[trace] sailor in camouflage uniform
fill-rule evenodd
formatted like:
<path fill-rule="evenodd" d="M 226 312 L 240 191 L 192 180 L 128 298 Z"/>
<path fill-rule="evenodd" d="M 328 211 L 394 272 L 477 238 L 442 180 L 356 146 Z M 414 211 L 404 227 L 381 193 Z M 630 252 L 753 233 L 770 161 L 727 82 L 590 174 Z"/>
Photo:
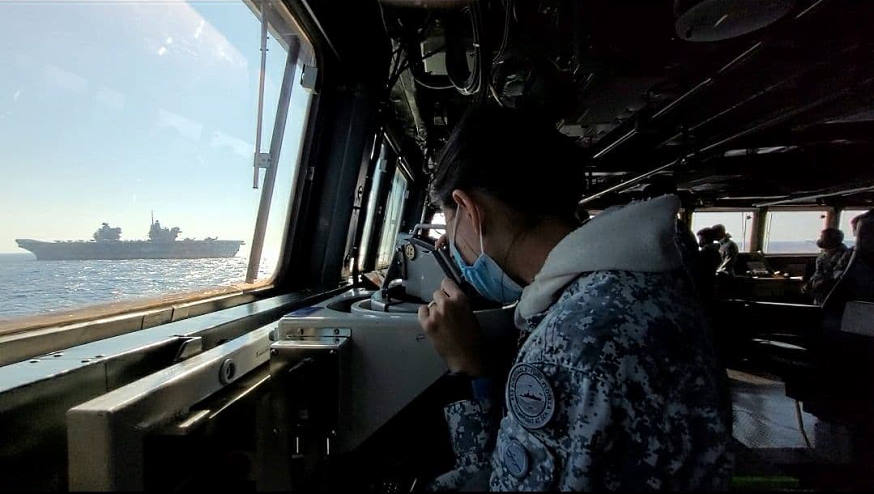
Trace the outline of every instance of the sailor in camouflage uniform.
<path fill-rule="evenodd" d="M 837 228 L 826 228 L 821 233 L 820 237 L 817 241 L 817 246 L 823 250 L 817 257 L 815 263 L 815 271 L 804 287 L 811 294 L 815 304 L 822 304 L 825 298 L 841 275 L 848 263 L 852 253 L 843 242 L 844 234 Z"/>
<path fill-rule="evenodd" d="M 717 239 L 719 246 L 719 251 L 722 261 L 720 265 L 717 269 L 718 273 L 726 274 L 732 276 L 736 275 L 735 270 L 739 250 L 737 244 L 731 239 L 731 235 L 726 232 L 724 225 L 718 224 L 710 227 Z"/>
<path fill-rule="evenodd" d="M 526 287 L 516 311 L 517 325 L 526 336 L 504 389 L 507 413 L 498 424 L 499 412 L 489 400 L 460 401 L 449 405 L 445 411 L 457 460 L 456 469 L 438 478 L 430 487 L 438 491 L 471 487 L 488 472 L 490 490 L 710 490 L 727 488 L 731 464 L 727 449 L 731 424 L 724 398 L 717 392 L 723 384 L 714 365 L 715 355 L 697 305 L 684 278 L 677 251 L 671 238 L 676 200 L 666 197 L 603 213 L 558 243 L 532 284 Z M 615 246 L 608 246 L 627 220 L 636 223 L 638 243 L 622 241 Z M 574 254 L 588 251 L 604 254 L 587 257 Z"/>
<path fill-rule="evenodd" d="M 732 465 L 729 450 L 731 420 L 724 373 L 716 367 L 716 356 L 699 305 L 682 264 L 675 225 L 680 202 L 673 194 L 605 210 L 577 229 L 563 214 L 574 210 L 576 191 L 563 188 L 577 162 L 555 152 L 563 143 L 547 125 L 536 127 L 506 111 L 485 110 L 467 115 L 444 148 L 432 186 L 432 200 L 442 207 L 448 226 L 445 238 L 466 281 L 485 297 L 507 304 L 518 299 L 514 318 L 523 340 L 505 382 L 488 368 L 488 350 L 462 290 L 447 278 L 418 316 L 423 329 L 452 372 L 469 380 L 471 395 L 446 407 L 445 414 L 456 459 L 455 467 L 429 484 L 431 490 L 718 490 L 727 488 Z M 539 164 L 532 175 L 528 164 Z"/>

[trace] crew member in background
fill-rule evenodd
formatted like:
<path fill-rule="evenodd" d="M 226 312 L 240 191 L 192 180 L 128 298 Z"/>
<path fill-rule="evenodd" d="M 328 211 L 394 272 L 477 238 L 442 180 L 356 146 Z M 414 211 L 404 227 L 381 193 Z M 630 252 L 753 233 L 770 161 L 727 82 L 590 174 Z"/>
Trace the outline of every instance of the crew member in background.
<path fill-rule="evenodd" d="M 724 225 L 718 224 L 711 228 L 716 239 L 719 245 L 719 251 L 721 258 L 721 263 L 717 270 L 717 273 L 723 273 L 731 276 L 735 276 L 735 267 L 739 250 L 737 244 L 731 240 L 731 235 L 726 232 Z"/>
<path fill-rule="evenodd" d="M 850 301 L 859 301 L 874 302 L 874 208 L 852 219 L 851 224 L 855 238 L 855 245 L 850 249 L 847 256 L 848 260 L 845 266 L 837 266 L 835 271 L 841 271 L 836 277 L 835 285 L 830 292 L 826 294 L 822 305 L 824 314 L 823 328 L 827 330 L 839 330 L 845 305 Z"/>
<path fill-rule="evenodd" d="M 851 224 L 855 238 L 855 245 L 847 251 L 841 262 L 835 267 L 836 279 L 833 294 L 825 296 L 846 301 L 854 300 L 867 301 L 874 301 L 874 208 L 852 219 Z"/>
<path fill-rule="evenodd" d="M 843 242 L 844 235 L 841 230 L 834 228 L 827 228 L 821 231 L 820 238 L 816 241 L 817 245 L 822 251 L 817 257 L 815 263 L 815 271 L 804 287 L 805 292 L 810 293 L 815 304 L 821 304 L 840 276 L 847 264 L 852 253 Z"/>
<path fill-rule="evenodd" d="M 448 245 L 465 278 L 484 297 L 506 304 L 519 300 L 514 317 L 521 334 L 520 348 L 504 385 L 489 369 L 487 348 L 464 293 L 448 278 L 418 315 L 425 334 L 470 395 L 447 406 L 445 411 L 456 460 L 455 468 L 435 480 L 429 488 L 443 490 L 620 490 L 726 490 L 731 473 L 731 408 L 724 398 L 725 372 L 719 367 L 703 314 L 679 255 L 676 218 L 681 203 L 673 194 L 606 209 L 581 227 L 573 218 L 578 193 L 576 148 L 550 124 L 503 109 L 480 107 L 466 114 L 439 156 L 430 196 L 446 215 Z M 501 406 L 501 395 L 506 398 L 506 413 Z"/>

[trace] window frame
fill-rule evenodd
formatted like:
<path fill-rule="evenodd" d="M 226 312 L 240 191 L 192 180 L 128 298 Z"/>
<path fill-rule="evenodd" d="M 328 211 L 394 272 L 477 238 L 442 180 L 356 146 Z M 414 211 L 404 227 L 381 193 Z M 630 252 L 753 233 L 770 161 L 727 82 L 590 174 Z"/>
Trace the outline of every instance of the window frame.
<path fill-rule="evenodd" d="M 386 139 L 382 139 L 377 158 L 373 164 L 373 169 L 368 171 L 371 178 L 370 188 L 367 192 L 367 198 L 364 221 L 360 243 L 358 263 L 360 272 L 369 272 L 374 270 L 374 250 L 378 245 L 379 232 L 381 216 L 384 212 L 381 203 L 389 193 L 385 191 L 390 185 L 389 173 L 393 166 L 393 152 Z"/>
<path fill-rule="evenodd" d="M 379 240 L 381 235 L 382 223 L 385 212 L 385 204 L 391 188 L 391 180 L 396 167 L 396 155 L 384 135 L 381 140 L 377 158 L 372 161 L 372 169 L 367 170 L 370 178 L 370 188 L 367 192 L 367 201 L 363 210 L 365 211 L 364 224 L 360 225 L 361 231 L 357 260 L 360 273 L 374 272 Z M 352 273 L 344 273 L 345 276 Z"/>
<path fill-rule="evenodd" d="M 738 244 L 739 253 L 750 253 L 754 252 L 753 248 L 757 243 L 757 231 L 755 227 L 758 220 L 758 216 L 759 212 L 754 208 L 750 207 L 746 208 L 742 207 L 708 207 L 706 208 L 699 208 L 693 209 L 691 213 L 689 226 L 690 230 L 695 230 L 692 228 L 695 213 L 748 213 L 751 215 L 750 222 L 750 236 L 748 245 L 746 245 L 746 239 L 743 239 L 743 243 Z M 693 231 L 693 235 L 698 233 Z M 745 245 L 745 249 L 740 245 Z"/>
<path fill-rule="evenodd" d="M 842 219 L 845 213 L 849 211 L 853 211 L 857 213 L 853 217 L 862 214 L 867 211 L 872 209 L 871 205 L 867 207 L 863 206 L 846 206 L 835 212 L 835 222 L 834 220 L 835 227 L 840 229 L 842 225 Z M 843 230 L 845 242 L 851 241 L 854 246 L 855 242 L 855 237 L 852 231 L 851 225 L 848 220 L 848 230 Z"/>
<path fill-rule="evenodd" d="M 397 164 L 397 157 L 395 157 L 395 162 L 394 173 L 388 174 L 388 189 L 386 199 L 384 203 L 379 232 L 379 236 L 376 240 L 377 248 L 375 254 L 376 269 L 386 269 L 391 263 L 392 252 L 397 241 L 397 237 L 403 224 L 403 218 L 404 208 L 409 195 L 409 180 L 402 170 Z M 388 211 L 391 199 L 395 191 L 395 178 L 400 178 L 400 183 L 403 188 L 403 192 L 400 197 L 396 212 L 396 227 L 392 230 L 387 230 L 391 225 L 392 221 Z M 388 254 L 389 257 L 387 262 L 383 264 L 379 263 L 380 257 L 384 254 Z M 383 245 L 384 238 L 387 233 L 392 235 L 392 240 L 385 245 Z M 388 252 L 382 249 L 384 246 Z"/>
<path fill-rule="evenodd" d="M 294 234 L 301 212 L 302 191 L 313 170 L 307 165 L 315 133 L 313 127 L 318 120 L 318 91 L 313 91 L 303 116 L 305 120 L 298 152 L 297 163 L 289 193 L 289 198 L 276 266 L 271 276 L 248 283 L 211 287 L 125 301 L 94 304 L 47 314 L 22 315 L 0 320 L 0 367 L 41 355 L 105 339 L 267 299 L 276 296 L 289 267 Z M 306 13 L 293 12 L 285 2 L 275 2 L 268 18 L 268 32 L 285 50 L 290 49 L 284 36 L 298 36 L 299 52 L 297 66 L 309 61 L 316 67 L 323 67 L 324 43 L 306 29 L 308 19 L 297 20 L 294 15 L 310 15 Z M 260 8 L 251 0 L 240 0 L 260 20 Z M 313 84 L 316 88 L 324 78 L 323 70 L 318 70 Z M 282 21 L 281 33 L 273 22 Z M 302 79 L 300 71 L 295 70 L 298 79 Z"/>

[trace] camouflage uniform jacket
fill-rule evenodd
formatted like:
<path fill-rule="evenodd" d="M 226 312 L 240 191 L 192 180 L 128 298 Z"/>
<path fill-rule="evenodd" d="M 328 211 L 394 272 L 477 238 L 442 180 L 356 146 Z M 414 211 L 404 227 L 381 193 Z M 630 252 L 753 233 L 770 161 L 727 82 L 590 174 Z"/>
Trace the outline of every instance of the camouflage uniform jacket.
<path fill-rule="evenodd" d="M 459 401 L 445 409 L 457 462 L 454 470 L 438 478 L 430 487 L 439 490 L 474 488 L 497 490 L 710 490 L 727 488 L 731 465 L 729 454 L 730 414 L 709 335 L 678 260 L 674 270 L 658 272 L 607 270 L 580 273 L 556 295 L 558 299 L 544 310 L 519 319 L 521 304 L 517 309 L 517 326 L 529 335 L 521 347 L 505 388 L 507 410 L 504 414 L 488 401 Z"/>
<path fill-rule="evenodd" d="M 823 251 L 817 257 L 815 263 L 815 272 L 808 282 L 808 286 L 813 296 L 815 303 L 821 304 L 846 267 L 852 254 L 852 250 L 848 249 L 844 244 L 840 244 L 840 246 L 831 252 Z"/>

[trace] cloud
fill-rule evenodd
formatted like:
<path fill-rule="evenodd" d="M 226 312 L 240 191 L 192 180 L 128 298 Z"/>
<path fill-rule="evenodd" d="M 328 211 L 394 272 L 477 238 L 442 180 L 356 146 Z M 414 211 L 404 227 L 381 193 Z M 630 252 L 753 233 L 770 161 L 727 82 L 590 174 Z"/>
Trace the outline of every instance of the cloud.
<path fill-rule="evenodd" d="M 162 109 L 158 109 L 158 120 L 157 124 L 159 128 L 169 127 L 175 129 L 179 134 L 188 139 L 198 141 L 201 136 L 203 125 L 197 122 L 172 112 Z"/>
<path fill-rule="evenodd" d="M 79 93 L 86 92 L 88 85 L 88 80 L 76 74 L 64 70 L 52 64 L 46 64 L 44 67 L 44 74 L 48 83 L 73 92 Z"/>
<path fill-rule="evenodd" d="M 217 148 L 228 147 L 232 152 L 245 158 L 253 155 L 254 144 L 242 140 L 219 131 L 213 131 L 209 146 Z"/>

